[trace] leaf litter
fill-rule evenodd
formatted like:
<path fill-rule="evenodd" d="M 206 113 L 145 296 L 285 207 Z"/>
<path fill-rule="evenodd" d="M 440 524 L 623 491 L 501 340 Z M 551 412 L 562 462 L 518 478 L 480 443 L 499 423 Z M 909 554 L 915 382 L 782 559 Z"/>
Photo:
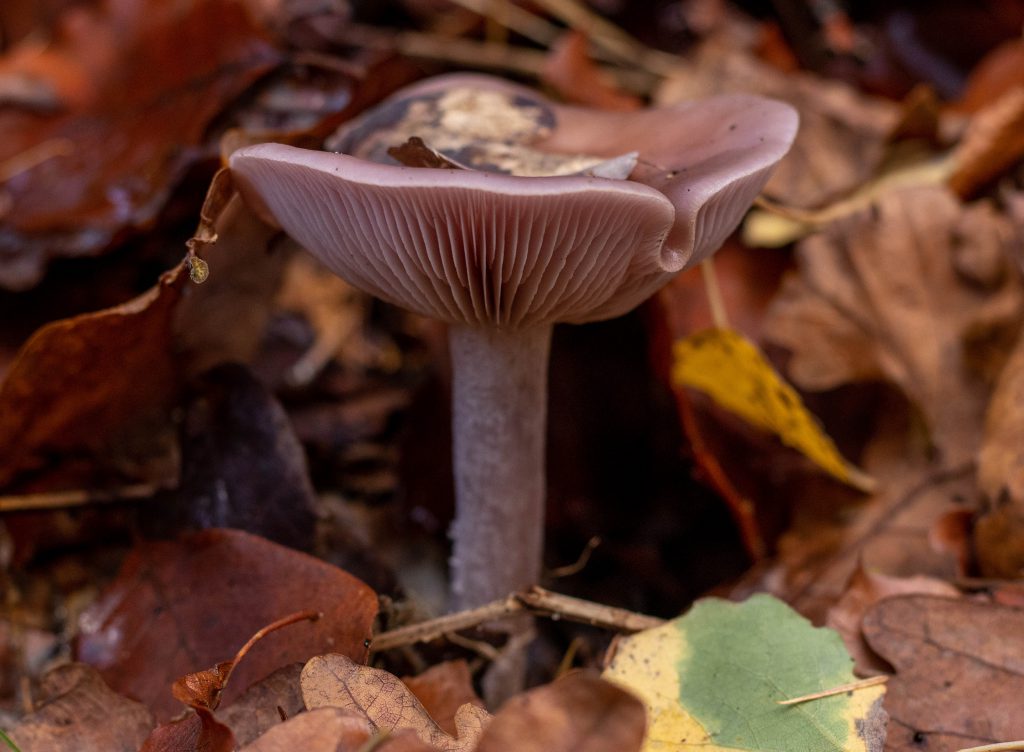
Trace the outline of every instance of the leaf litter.
<path fill-rule="evenodd" d="M 757 434 L 757 417 L 729 418 L 704 399 L 678 400 L 691 455 L 733 512 L 755 566 L 731 592 L 770 591 L 842 635 L 818 629 L 763 595 L 735 605 L 703 600 L 685 617 L 620 641 L 608 675 L 648 650 L 654 675 L 628 670 L 634 691 L 659 711 L 648 717 L 633 695 L 584 671 L 520 695 L 491 716 L 474 696 L 471 676 L 498 648 L 465 636 L 379 653 L 374 668 L 364 666 L 375 596 L 352 577 L 245 533 L 214 531 L 136 547 L 118 580 L 85 612 L 78 651 L 99 664 L 113 691 L 81 663 L 63 667 L 28 696 L 21 722 L 1 721 L 24 751 L 75 734 L 77 748 L 166 750 L 554 750 L 686 749 L 677 741 L 656 747 L 666 715 L 717 748 L 773 749 L 763 738 L 745 739 L 738 707 L 751 702 L 765 719 L 802 719 L 785 741 L 840 725 L 805 722 L 837 707 L 847 735 L 830 734 L 823 749 L 882 749 L 880 704 L 892 716 L 885 749 L 952 749 L 1024 737 L 1013 712 L 1020 636 L 1013 581 L 1020 576 L 1018 415 L 1021 279 L 1019 91 L 980 66 L 956 112 L 921 97 L 900 104 L 864 93 L 808 64 L 784 13 L 773 32 L 719 2 L 681 13 L 700 40 L 670 61 L 571 0 L 541 5 L 573 29 L 545 61 L 547 79 L 571 99 L 611 108 L 636 106 L 619 88 L 623 49 L 651 65 L 633 84 L 667 78 L 660 91 L 633 86 L 666 102 L 696 93 L 737 88 L 783 97 L 800 108 L 804 123 L 796 149 L 769 185 L 769 197 L 789 207 L 829 208 L 857 196 L 847 209 L 802 228 L 793 263 L 719 261 L 729 309 L 759 359 L 754 382 L 792 395 L 822 422 L 808 452 L 841 475 L 856 463 L 877 481 L 868 494 L 844 488 Z M 408 346 L 417 325 L 384 317 L 341 285 L 328 288 L 267 229 L 229 204 L 192 257 L 136 302 L 51 325 L 0 374 L 0 443 L 0 487 L 17 494 L 70 490 L 86 503 L 103 488 L 139 481 L 154 488 L 201 476 L 209 492 L 186 487 L 180 498 L 216 498 L 216 479 L 238 465 L 230 497 L 251 511 L 282 476 L 308 507 L 324 511 L 321 494 L 340 457 L 372 457 L 394 407 L 407 404 L 402 390 L 350 431 L 336 402 L 389 370 L 407 379 L 429 347 Z M 116 124 L 111 90 L 150 72 L 116 70 L 116 57 L 90 56 L 88 35 L 68 26 L 34 63 L 22 46 L 0 64 L 0 130 L 16 152 L 38 136 L 41 151 L 22 153 L 3 185 L 4 237 L 13 238 L 2 284 L 31 287 L 54 256 L 115 250 L 125 231 L 143 234 L 196 154 L 216 151 L 212 139 L 236 95 L 283 59 L 266 23 L 301 46 L 348 18 L 340 2 L 302 9 L 299 20 L 270 3 L 235 37 L 204 43 L 229 57 L 251 43 L 237 70 L 213 69 L 218 92 L 190 114 L 186 151 L 163 163 L 116 222 L 83 206 L 25 231 L 22 211 L 55 171 L 80 158 L 78 135 L 64 132 L 89 112 Z M 254 649 L 220 707 L 197 702 L 198 711 L 153 731 L 151 711 L 123 695 L 144 699 L 162 721 L 173 712 L 170 683 L 188 673 L 221 682 L 223 674 L 203 673 L 290 605 L 341 619 L 343 636 L 287 638 L 276 650 Z M 278 393 L 262 392 L 246 424 L 207 390 L 212 366 L 241 360 Z M 164 22 L 162 14 L 140 22 L 137 8 L 100 3 L 78 15 L 84 28 L 119 51 Z M 613 562 L 636 562 L 636 572 L 665 570 L 669 555 L 649 542 L 652 518 L 640 518 L 628 547 L 566 579 L 567 590 Z M 329 539 L 362 557 L 380 546 L 365 536 L 395 536 L 392 522 L 363 530 L 345 494 L 329 503 L 350 510 L 329 520 Z M 691 290 L 682 278 L 659 299 L 665 311 L 648 319 L 681 341 L 696 330 Z M 858 17 L 852 30 L 833 19 L 817 30 L 838 57 L 867 54 L 872 23 Z M 851 664 L 864 673 L 897 670 L 888 685 L 779 708 L 778 699 L 840 687 L 852 681 Z M 84 197 L 116 182 L 133 160 L 107 161 L 114 146 L 95 149 L 100 171 L 83 170 Z M 552 656 L 553 621 L 544 644 L 549 678 L 558 662 L 596 665 L 600 649 Z M 239 370 L 219 382 L 225 404 L 258 388 Z M 212 396 L 213 416 L 192 435 L 177 432 L 183 404 L 197 417 Z M 275 537 L 282 525 L 224 513 L 215 520 Z M 876 181 L 904 148 L 910 188 Z M 252 450 L 270 463 L 265 484 L 246 485 L 245 456 Z M 312 123 L 345 104 L 299 104 L 293 122 Z M 582 497 L 556 513 L 593 525 L 600 517 Z M 156 149 L 181 118 L 179 112 L 134 144 Z M 287 342 L 288 362 L 268 366 L 268 342 Z M 315 455 L 303 466 L 283 414 Z M 0 534 L 0 552 L 23 535 L 14 520 Z M 235 13 L 212 1 L 181 4 L 190 11 Z M 262 96 L 255 119 L 273 125 L 272 97 Z M 395 483 L 388 478 L 364 499 L 389 499 Z M 638 4 L 619 19 L 652 22 Z M 644 582 L 625 600 L 644 611 Z M 429 52 L 441 57 L 460 40 L 450 37 Z M 656 604 L 656 613 L 677 614 L 686 603 Z M 805 663 L 818 650 L 830 654 L 824 664 Z M 283 436 L 291 451 L 264 450 Z M 311 546 L 307 526 L 291 545 Z M 440 662 L 461 649 L 468 662 Z M 0 629 L 0 659 L 11 644 Z M 503 23 L 494 3 L 487 24 Z M 204 560 L 204 546 L 226 550 Z M 555 474 L 580 470 L 554 462 Z M 780 271 L 795 266 L 775 292 Z M 169 55 L 160 43 L 145 54 Z"/>

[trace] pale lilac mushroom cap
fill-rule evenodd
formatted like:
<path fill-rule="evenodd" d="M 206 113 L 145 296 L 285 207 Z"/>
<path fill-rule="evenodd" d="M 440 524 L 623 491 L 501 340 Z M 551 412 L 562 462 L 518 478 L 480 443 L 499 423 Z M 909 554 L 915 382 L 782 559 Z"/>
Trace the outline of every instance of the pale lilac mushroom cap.
<path fill-rule="evenodd" d="M 371 294 L 421 314 L 449 322 L 453 367 L 453 450 L 456 497 L 452 567 L 453 606 L 471 608 L 538 581 L 541 571 L 545 484 L 544 453 L 548 351 L 553 323 L 593 321 L 622 314 L 645 300 L 677 272 L 709 256 L 733 230 L 795 137 L 798 116 L 789 105 L 753 96 L 725 96 L 668 108 L 629 113 L 609 113 L 553 104 L 529 89 L 483 75 L 454 75 L 432 79 L 403 90 L 346 127 L 333 142 L 340 154 L 266 144 L 236 150 L 229 162 L 243 197 L 264 217 L 277 224 L 340 276 Z M 472 145 L 446 144 L 441 127 L 460 113 L 441 106 L 453 98 L 497 94 L 529 116 L 505 145 L 513 157 L 517 149 L 609 159 L 640 152 L 628 180 L 576 175 L 528 177 L 487 170 Z M 471 169 L 403 167 L 386 153 L 411 135 L 422 136 L 427 145 Z M 431 133 L 415 130 L 435 116 Z"/>
<path fill-rule="evenodd" d="M 345 129 L 335 141 L 345 154 L 309 151 L 272 143 L 236 150 L 230 163 L 245 196 L 255 198 L 275 221 L 336 273 L 370 293 L 408 309 L 452 323 L 486 323 L 510 328 L 557 322 L 579 323 L 618 316 L 641 303 L 676 273 L 710 256 L 734 229 L 790 145 L 797 130 L 797 113 L 785 103 L 754 96 L 732 95 L 626 114 L 552 104 L 530 89 L 480 74 L 456 74 L 437 77 L 404 89 Z M 384 132 L 413 105 L 463 87 L 505 93 L 519 105 L 539 108 L 546 123 L 529 146 L 545 151 L 611 157 L 632 151 L 640 152 L 637 166 L 626 181 L 582 176 L 527 177 L 463 170 L 411 168 L 398 165 L 371 136 Z"/>

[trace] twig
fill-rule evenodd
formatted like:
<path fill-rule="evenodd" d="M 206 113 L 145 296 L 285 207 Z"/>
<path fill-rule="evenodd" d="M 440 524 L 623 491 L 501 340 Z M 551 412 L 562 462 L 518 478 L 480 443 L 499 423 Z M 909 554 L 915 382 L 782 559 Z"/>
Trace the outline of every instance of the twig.
<path fill-rule="evenodd" d="M 109 503 L 133 501 L 149 497 L 166 487 L 156 484 L 136 484 L 109 490 L 93 490 L 85 489 L 18 495 L 0 496 L 0 513 L 11 512 L 49 510 L 85 506 L 95 503 Z"/>
<path fill-rule="evenodd" d="M 460 39 L 425 33 L 350 24 L 332 35 L 332 40 L 344 44 L 374 49 L 393 50 L 409 57 L 447 62 L 459 65 L 495 69 L 540 78 L 548 57 L 546 52 L 517 46 Z M 633 93 L 645 94 L 650 92 L 656 82 L 647 72 L 602 66 L 602 70 L 612 76 L 620 87 Z"/>
<path fill-rule="evenodd" d="M 0 183 L 4 183 L 21 174 L 55 157 L 66 156 L 74 153 L 74 143 L 66 138 L 53 138 L 42 142 L 26 149 L 0 164 Z"/>
<path fill-rule="evenodd" d="M 545 19 L 525 9 L 506 0 L 453 0 L 454 3 L 473 12 L 491 19 L 526 38 L 545 47 L 552 45 L 561 34 L 562 30 Z"/>
<path fill-rule="evenodd" d="M 454 644 L 474 652 L 492 662 L 496 660 L 499 656 L 501 651 L 494 646 L 486 642 L 465 637 L 455 632 L 446 634 L 446 639 Z"/>
<path fill-rule="evenodd" d="M 957 752 L 1000 752 L 1016 750 L 1024 750 L 1024 740 L 1019 741 L 1003 742 L 962 749 Z"/>
<path fill-rule="evenodd" d="M 581 571 L 587 565 L 594 550 L 601 544 L 602 540 L 599 536 L 592 536 L 588 541 L 575 562 L 548 571 L 548 577 L 552 579 L 558 579 L 574 575 Z"/>
<path fill-rule="evenodd" d="M 472 628 L 488 622 L 506 619 L 517 614 L 528 612 L 556 619 L 561 618 L 617 631 L 631 633 L 663 625 L 664 621 L 658 618 L 554 593 L 537 587 L 527 590 L 476 608 L 384 632 L 375 637 L 370 648 L 374 653 L 406 645 L 431 641 L 461 630 Z"/>
<path fill-rule="evenodd" d="M 614 24 L 590 10 L 576 0 L 536 0 L 536 4 L 575 29 L 582 32 L 598 46 L 610 53 L 623 62 L 633 65 L 639 64 L 647 70 L 660 76 L 669 76 L 679 71 L 682 67 L 681 61 L 673 55 L 649 47 L 630 35 Z"/>
<path fill-rule="evenodd" d="M 715 328 L 721 330 L 729 329 L 729 322 L 721 290 L 714 265 L 713 258 L 707 258 L 701 264 L 702 276 Z"/>
<path fill-rule="evenodd" d="M 777 705 L 789 706 L 798 704 L 813 700 L 824 698 L 883 684 L 888 681 L 889 675 L 880 675 L 835 687 L 829 689 L 795 698 L 785 700 L 777 701 Z"/>
<path fill-rule="evenodd" d="M 514 596 L 537 615 L 542 615 L 557 619 L 564 618 L 572 621 L 621 632 L 632 633 L 661 626 L 665 623 L 663 619 L 552 592 L 539 587 L 533 587 Z"/>

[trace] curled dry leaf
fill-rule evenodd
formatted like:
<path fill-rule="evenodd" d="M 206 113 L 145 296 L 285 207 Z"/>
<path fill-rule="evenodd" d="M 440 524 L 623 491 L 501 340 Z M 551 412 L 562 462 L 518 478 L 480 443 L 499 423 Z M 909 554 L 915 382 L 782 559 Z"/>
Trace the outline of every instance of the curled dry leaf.
<path fill-rule="evenodd" d="M 250 684 L 280 667 L 329 649 L 362 659 L 378 605 L 373 591 L 346 572 L 311 557 L 239 531 L 209 530 L 173 541 L 143 544 L 128 557 L 116 581 L 81 617 L 77 655 L 98 669 L 117 691 L 142 699 L 164 720 L 181 709 L 168 690 L 172 681 L 202 665 L 210 666 L 234 652 L 259 628 L 288 614 L 309 609 L 324 614 L 317 622 L 298 624 L 271 635 L 256 645 L 236 670 L 223 700 L 227 705 Z"/>
<path fill-rule="evenodd" d="M 588 53 L 588 37 L 578 30 L 574 29 L 567 32 L 554 43 L 544 65 L 541 75 L 544 81 L 570 102 L 600 109 L 627 111 L 641 109 L 642 101 L 636 97 L 618 89 L 613 79 L 594 64 Z"/>
<path fill-rule="evenodd" d="M 36 703 L 37 709 L 20 720 L 8 733 L 22 752 L 136 752 L 153 725 L 152 715 L 143 705 L 114 693 L 93 668 L 82 664 L 69 664 L 52 670 L 43 677 Z"/>
<path fill-rule="evenodd" d="M 0 387 L 0 487 L 11 485 L 22 473 L 41 471 L 56 458 L 88 456 L 116 477 L 161 482 L 172 482 L 177 470 L 173 449 L 174 440 L 169 415 L 177 390 L 177 371 L 170 345 L 173 314 L 188 276 L 182 264 L 162 276 L 156 287 L 120 306 L 55 322 L 40 329 L 21 349 Z"/>
<path fill-rule="evenodd" d="M 1011 224 L 986 203 L 964 206 L 944 188 L 930 187 L 888 193 L 880 199 L 876 210 L 859 213 L 802 242 L 798 248 L 799 276 L 787 279 L 770 312 L 765 336 L 792 351 L 789 373 L 796 385 L 809 390 L 823 390 L 858 381 L 885 380 L 895 384 L 923 413 L 934 444 L 947 465 L 970 459 L 978 446 L 989 387 L 967 360 L 964 338 L 981 321 L 990 330 L 1016 327 L 1022 302 L 1020 281 L 1009 260 L 1015 242 Z M 992 321 L 991 311 L 1001 311 L 1001 316 Z M 987 270 L 978 275 L 972 268 Z"/>
<path fill-rule="evenodd" d="M 237 745 L 230 729 L 221 723 L 206 709 L 197 709 L 182 719 L 159 725 L 148 737 L 139 752 L 232 752 Z"/>
<path fill-rule="evenodd" d="M 576 672 L 549 684 L 512 698 L 505 703 L 484 731 L 475 752 L 639 752 L 643 743 L 646 721 L 643 704 L 634 696 L 621 688 L 590 673 Z"/>
<path fill-rule="evenodd" d="M 1018 578 L 1024 573 L 1024 457 L 1021 452 L 1024 441 L 1024 338 L 1015 348 L 999 380 L 988 409 L 984 439 L 978 459 L 978 483 L 982 498 L 982 509 L 973 534 L 976 557 L 983 574 L 993 577 Z"/>
<path fill-rule="evenodd" d="M 868 570 L 859 565 L 850 580 L 846 591 L 836 605 L 829 610 L 826 623 L 840 634 L 854 662 L 855 671 L 862 676 L 889 671 L 889 667 L 870 648 L 864 638 L 861 629 L 861 622 L 868 609 L 883 598 L 899 595 L 924 594 L 957 598 L 960 594 L 959 590 L 947 582 L 935 578 L 918 575 L 911 577 L 894 577 Z"/>
<path fill-rule="evenodd" d="M 65 143 L 69 146 L 3 185 L 10 204 L 0 242 L 0 286 L 23 290 L 37 282 L 51 257 L 101 253 L 123 230 L 151 222 L 177 180 L 202 153 L 210 123 L 240 94 L 280 59 L 241 3 L 231 0 L 119 3 L 109 0 L 99 8 L 76 11 L 45 49 L 29 40 L 0 62 L 0 75 L 26 71 L 50 82 L 68 108 L 42 118 L 9 108 L 0 113 L 0 163 L 38 143 Z M 183 43 L 196 54 L 179 55 Z"/>
<path fill-rule="evenodd" d="M 244 747 L 241 752 L 338 752 L 360 752 L 371 749 L 375 752 L 437 752 L 434 748 L 421 741 L 414 732 L 408 731 L 378 737 L 369 721 L 354 713 L 333 707 L 323 707 L 306 712 L 275 727 L 249 745 Z"/>
<path fill-rule="evenodd" d="M 375 731 L 392 732 L 411 730 L 424 742 L 443 752 L 469 752 L 475 749 L 480 735 L 490 718 L 486 710 L 472 704 L 465 704 L 457 711 L 454 719 L 457 735 L 452 736 L 444 732 L 430 716 L 416 697 L 400 679 L 385 671 L 360 665 L 343 655 L 331 654 L 314 657 L 308 661 L 302 673 L 301 684 L 303 697 L 307 708 L 333 707 L 356 712 L 369 720 Z"/>
<path fill-rule="evenodd" d="M 235 701 L 218 709 L 218 719 L 231 729 L 239 746 L 245 746 L 270 729 L 280 724 L 283 718 L 289 719 L 303 713 L 305 708 L 301 695 L 299 680 L 302 668 L 302 663 L 294 663 L 279 669 L 248 688 Z"/>
<path fill-rule="evenodd" d="M 438 663 L 415 677 L 402 677 L 403 683 L 410 689 L 430 716 L 444 732 L 454 737 L 458 734 L 455 719 L 459 709 L 464 705 L 468 704 L 483 708 L 484 704 L 474 690 L 468 665 L 463 659 Z"/>
<path fill-rule="evenodd" d="M 1024 716 L 1020 711 L 1020 700 L 1024 692 L 1024 610 L 961 599 L 914 595 L 883 599 L 864 618 L 864 633 L 870 646 L 897 669 L 897 675 L 889 680 L 885 706 L 892 719 L 886 749 L 895 752 L 930 750 L 954 750 L 1024 738 Z"/>

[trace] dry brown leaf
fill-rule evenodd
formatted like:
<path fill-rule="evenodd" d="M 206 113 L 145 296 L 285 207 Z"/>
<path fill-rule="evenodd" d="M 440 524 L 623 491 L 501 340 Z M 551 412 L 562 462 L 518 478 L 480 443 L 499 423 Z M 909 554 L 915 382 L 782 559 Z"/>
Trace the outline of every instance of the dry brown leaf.
<path fill-rule="evenodd" d="M 197 708 L 193 713 L 188 714 L 185 718 L 160 725 L 148 737 L 139 752 L 232 752 L 236 746 L 232 731 L 215 719 L 209 711 Z"/>
<path fill-rule="evenodd" d="M 900 117 L 899 105 L 866 96 L 839 82 L 822 79 L 806 73 L 787 74 L 761 62 L 731 41 L 713 37 L 701 45 L 676 76 L 667 80 L 655 98 L 660 105 L 730 92 L 749 92 L 778 98 L 790 103 L 799 111 L 801 122 L 795 143 L 766 186 L 767 194 L 789 206 L 810 207 L 824 205 L 862 185 L 876 170 L 885 155 L 889 136 Z"/>
<path fill-rule="evenodd" d="M 288 720 L 305 711 L 299 684 L 302 667 L 302 663 L 294 663 L 279 669 L 250 687 L 233 702 L 217 710 L 217 718 L 231 729 L 239 746 L 245 746 L 270 729 L 280 724 L 283 716 Z"/>
<path fill-rule="evenodd" d="M 965 337 L 980 320 L 992 328 L 1016 328 L 1022 303 L 1019 276 L 1009 262 L 1016 241 L 1011 224 L 987 202 L 964 206 L 944 188 L 932 187 L 893 192 L 881 197 L 875 211 L 863 212 L 831 225 L 824 233 L 804 240 L 798 248 L 799 276 L 788 279 L 771 309 L 766 327 L 766 338 L 793 351 L 788 373 L 798 386 L 815 392 L 854 382 L 885 380 L 897 385 L 923 414 L 932 440 L 946 465 L 958 465 L 972 456 L 977 448 L 989 387 L 966 360 Z M 990 310 L 1013 312 L 1005 320 L 989 321 Z"/>
<path fill-rule="evenodd" d="M 897 675 L 888 681 L 885 706 L 891 718 L 885 749 L 895 752 L 910 752 L 924 749 L 942 752 L 1024 738 L 1024 718 L 1020 703 L 1024 688 L 1024 610 L 967 600 L 916 595 L 890 598 L 879 602 L 864 618 L 864 632 L 870 646 L 897 669 Z"/>
<path fill-rule="evenodd" d="M 377 603 L 374 592 L 356 578 L 324 562 L 240 531 L 210 530 L 171 542 L 144 543 L 128 557 L 116 582 L 82 615 L 77 652 L 81 659 L 99 668 L 103 676 L 119 691 L 144 701 L 164 720 L 182 708 L 170 695 L 171 682 L 199 666 L 209 666 L 234 652 L 259 628 L 295 611 L 313 609 L 324 614 L 317 622 L 295 625 L 264 638 L 237 668 L 223 699 L 228 705 L 242 690 L 279 667 L 328 650 L 337 650 L 358 658 L 365 656 Z"/>
<path fill-rule="evenodd" d="M 271 728 L 252 742 L 242 748 L 242 752 L 348 752 L 356 752 L 373 736 L 374 730 L 370 722 L 357 714 L 332 707 L 322 707 L 305 712 Z"/>
<path fill-rule="evenodd" d="M 472 679 L 467 662 L 461 659 L 436 664 L 415 677 L 403 677 L 402 680 L 422 704 L 425 710 L 443 731 L 452 736 L 458 735 L 455 720 L 459 708 L 466 704 L 475 705 L 483 709 L 484 704 L 473 688 Z"/>
<path fill-rule="evenodd" d="M 444 752 L 469 752 L 475 749 L 480 734 L 491 717 L 486 710 L 471 704 L 464 704 L 455 715 L 456 737 L 445 733 L 429 715 L 417 698 L 401 680 L 386 671 L 360 665 L 343 655 L 331 654 L 315 657 L 308 661 L 302 673 L 301 684 L 303 697 L 307 708 L 335 707 L 356 712 L 366 717 L 377 731 L 390 732 L 413 730 L 422 741 Z"/>
<path fill-rule="evenodd" d="M 70 664 L 54 669 L 44 676 L 36 699 L 37 710 L 27 715 L 10 730 L 9 734 L 23 752 L 136 752 L 153 727 L 153 717 L 143 705 L 113 693 L 93 668 L 80 664 Z"/>
<path fill-rule="evenodd" d="M 51 257 L 96 254 L 111 244 L 122 231 L 151 223 L 176 181 L 201 156 L 210 123 L 233 100 L 280 59 L 241 3 L 234 0 L 122 3 L 109 0 L 97 9 L 80 9 L 68 16 L 50 45 L 27 41 L 0 62 L 0 75 L 27 72 L 50 83 L 67 109 L 42 118 L 9 108 L 0 113 L 0 163 L 40 142 L 68 143 L 70 147 L 41 162 L 3 185 L 9 206 L 0 238 L 0 286 L 23 290 L 37 282 Z M 182 44 L 195 53 L 181 56 Z"/>
<path fill-rule="evenodd" d="M 514 697 L 506 702 L 484 731 L 475 752 L 638 752 L 642 746 L 646 725 L 646 713 L 640 700 L 625 690 L 590 673 L 577 671 L 554 682 Z"/>
<path fill-rule="evenodd" d="M 38 472 L 56 459 L 89 457 L 110 474 L 133 480 L 168 482 L 177 475 L 173 432 L 169 415 L 178 387 L 177 370 L 170 344 L 173 313 L 188 277 L 182 264 L 162 276 L 157 286 L 137 298 L 115 308 L 58 321 L 43 327 L 23 346 L 0 387 L 0 487 L 7 486 L 25 472 Z"/>
<path fill-rule="evenodd" d="M 1018 578 L 1024 574 L 1024 456 L 1021 451 L 1024 441 L 1024 338 L 1015 348 L 1000 378 L 988 409 L 984 439 L 978 459 L 978 483 L 982 498 L 982 511 L 974 529 L 974 542 L 976 557 L 983 574 L 993 577 Z"/>
<path fill-rule="evenodd" d="M 614 81 L 596 66 L 589 55 L 587 35 L 573 28 L 554 42 L 546 59 L 541 75 L 544 82 L 555 89 L 567 101 L 600 109 L 620 111 L 631 111 L 642 107 L 641 100 L 617 88 Z"/>
<path fill-rule="evenodd" d="M 970 197 L 1017 162 L 1024 156 L 1024 83 L 1010 90 L 974 116 L 952 157 L 956 167 L 948 182 L 951 188 L 961 197 Z"/>
<path fill-rule="evenodd" d="M 829 610 L 826 624 L 840 634 L 854 662 L 855 671 L 862 676 L 888 671 L 888 665 L 870 649 L 862 634 L 861 623 L 865 613 L 876 603 L 884 598 L 898 595 L 921 594 L 944 596 L 954 598 L 960 596 L 960 591 L 948 582 L 920 575 L 909 577 L 893 577 L 858 567 L 851 578 L 846 591 L 838 603 Z"/>

